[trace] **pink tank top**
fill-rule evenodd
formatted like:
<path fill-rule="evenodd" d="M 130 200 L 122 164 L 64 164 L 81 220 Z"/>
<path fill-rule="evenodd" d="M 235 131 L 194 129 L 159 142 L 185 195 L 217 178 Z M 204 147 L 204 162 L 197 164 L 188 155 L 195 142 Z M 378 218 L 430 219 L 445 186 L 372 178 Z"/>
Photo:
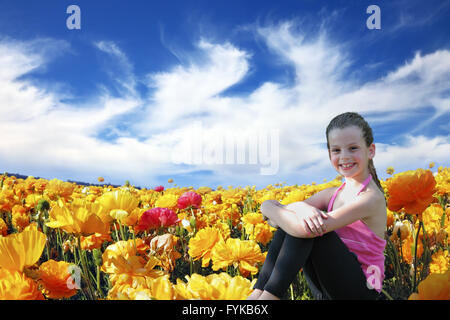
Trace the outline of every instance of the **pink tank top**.
<path fill-rule="evenodd" d="M 358 220 L 335 231 L 350 251 L 356 255 L 359 262 L 366 277 L 368 286 L 380 292 L 385 275 L 384 274 L 384 261 L 385 263 L 384 250 L 386 245 L 386 241 L 373 232 L 363 221 Z M 340 190 L 345 186 L 345 181 L 336 191 L 333 195 L 328 206 L 328 212 L 332 211 L 335 199 Z M 363 185 L 357 195 L 359 195 L 367 186 L 372 178 L 373 177 L 369 174 L 368 178 L 363 183 Z"/>

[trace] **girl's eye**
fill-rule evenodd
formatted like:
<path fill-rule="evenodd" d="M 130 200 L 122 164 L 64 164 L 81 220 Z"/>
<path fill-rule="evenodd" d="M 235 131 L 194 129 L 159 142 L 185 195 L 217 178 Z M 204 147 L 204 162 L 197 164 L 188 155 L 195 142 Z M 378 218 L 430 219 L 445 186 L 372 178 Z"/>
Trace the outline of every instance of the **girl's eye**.
<path fill-rule="evenodd" d="M 333 154 L 334 153 L 339 152 L 339 149 L 332 149 Z"/>
<path fill-rule="evenodd" d="M 355 150 L 359 148 L 355 146 L 350 148 L 352 149 L 350 150 Z"/>

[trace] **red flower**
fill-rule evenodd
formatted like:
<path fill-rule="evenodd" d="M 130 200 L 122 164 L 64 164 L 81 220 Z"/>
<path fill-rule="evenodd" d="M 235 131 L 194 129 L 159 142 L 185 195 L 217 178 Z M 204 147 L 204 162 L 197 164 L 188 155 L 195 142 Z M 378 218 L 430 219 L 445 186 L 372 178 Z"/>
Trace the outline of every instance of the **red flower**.
<path fill-rule="evenodd" d="M 160 192 L 164 191 L 164 187 L 162 186 L 158 186 L 154 188 L 155 191 Z"/>
<path fill-rule="evenodd" d="M 190 206 L 197 208 L 201 205 L 202 201 L 201 195 L 200 195 L 193 191 L 188 191 L 179 197 L 178 202 L 178 208 L 183 209 L 184 209 Z"/>
<path fill-rule="evenodd" d="M 170 209 L 166 208 L 161 208 L 157 207 L 144 212 L 139 219 L 137 226 L 137 230 L 140 231 L 151 229 L 156 229 L 162 227 L 168 227 L 174 225 L 180 221 L 174 211 Z"/>

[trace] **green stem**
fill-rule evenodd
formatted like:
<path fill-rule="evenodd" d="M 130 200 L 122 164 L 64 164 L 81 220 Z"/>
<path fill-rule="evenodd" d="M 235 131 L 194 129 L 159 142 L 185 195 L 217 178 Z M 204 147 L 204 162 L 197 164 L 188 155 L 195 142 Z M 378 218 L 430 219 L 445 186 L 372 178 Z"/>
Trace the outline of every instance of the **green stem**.
<path fill-rule="evenodd" d="M 419 234 L 422 225 L 422 221 L 420 221 L 416 236 L 415 242 L 414 259 L 414 273 L 413 288 L 413 292 L 415 292 L 417 283 L 416 284 L 417 262 L 417 249 Z"/>
<path fill-rule="evenodd" d="M 395 300 L 383 289 L 381 289 L 382 293 L 386 296 L 388 300 Z"/>
<path fill-rule="evenodd" d="M 81 242 L 79 234 L 77 237 L 79 254 L 81 262 L 82 268 L 84 275 L 85 280 L 87 283 L 87 287 L 89 294 L 89 298 L 90 300 L 94 300 L 94 296 L 92 288 L 92 285 L 89 276 L 88 266 L 85 258 L 87 258 L 83 255 L 83 251 L 81 248 Z"/>
<path fill-rule="evenodd" d="M 127 240 L 124 235 L 123 227 L 120 221 L 121 220 L 117 220 L 119 224 L 119 228 L 122 239 L 122 240 L 126 241 Z"/>
<path fill-rule="evenodd" d="M 100 279 L 100 266 L 96 266 L 96 282 L 98 295 L 101 299 L 102 295 Z"/>

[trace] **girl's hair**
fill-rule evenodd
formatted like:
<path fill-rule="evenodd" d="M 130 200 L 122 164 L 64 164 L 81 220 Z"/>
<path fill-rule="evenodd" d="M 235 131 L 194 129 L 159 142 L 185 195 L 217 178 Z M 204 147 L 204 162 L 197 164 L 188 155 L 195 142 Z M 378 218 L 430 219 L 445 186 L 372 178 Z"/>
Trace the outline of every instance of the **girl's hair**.
<path fill-rule="evenodd" d="M 353 112 L 347 112 L 339 115 L 333 118 L 327 127 L 326 130 L 327 148 L 330 149 L 328 136 L 330 131 L 334 129 L 342 129 L 351 126 L 355 126 L 361 129 L 363 137 L 366 143 L 366 146 L 369 147 L 373 142 L 373 136 L 372 129 L 362 116 L 357 113 Z M 369 171 L 380 190 L 384 195 L 384 191 L 378 178 L 372 159 L 370 159 L 368 165 Z"/>

